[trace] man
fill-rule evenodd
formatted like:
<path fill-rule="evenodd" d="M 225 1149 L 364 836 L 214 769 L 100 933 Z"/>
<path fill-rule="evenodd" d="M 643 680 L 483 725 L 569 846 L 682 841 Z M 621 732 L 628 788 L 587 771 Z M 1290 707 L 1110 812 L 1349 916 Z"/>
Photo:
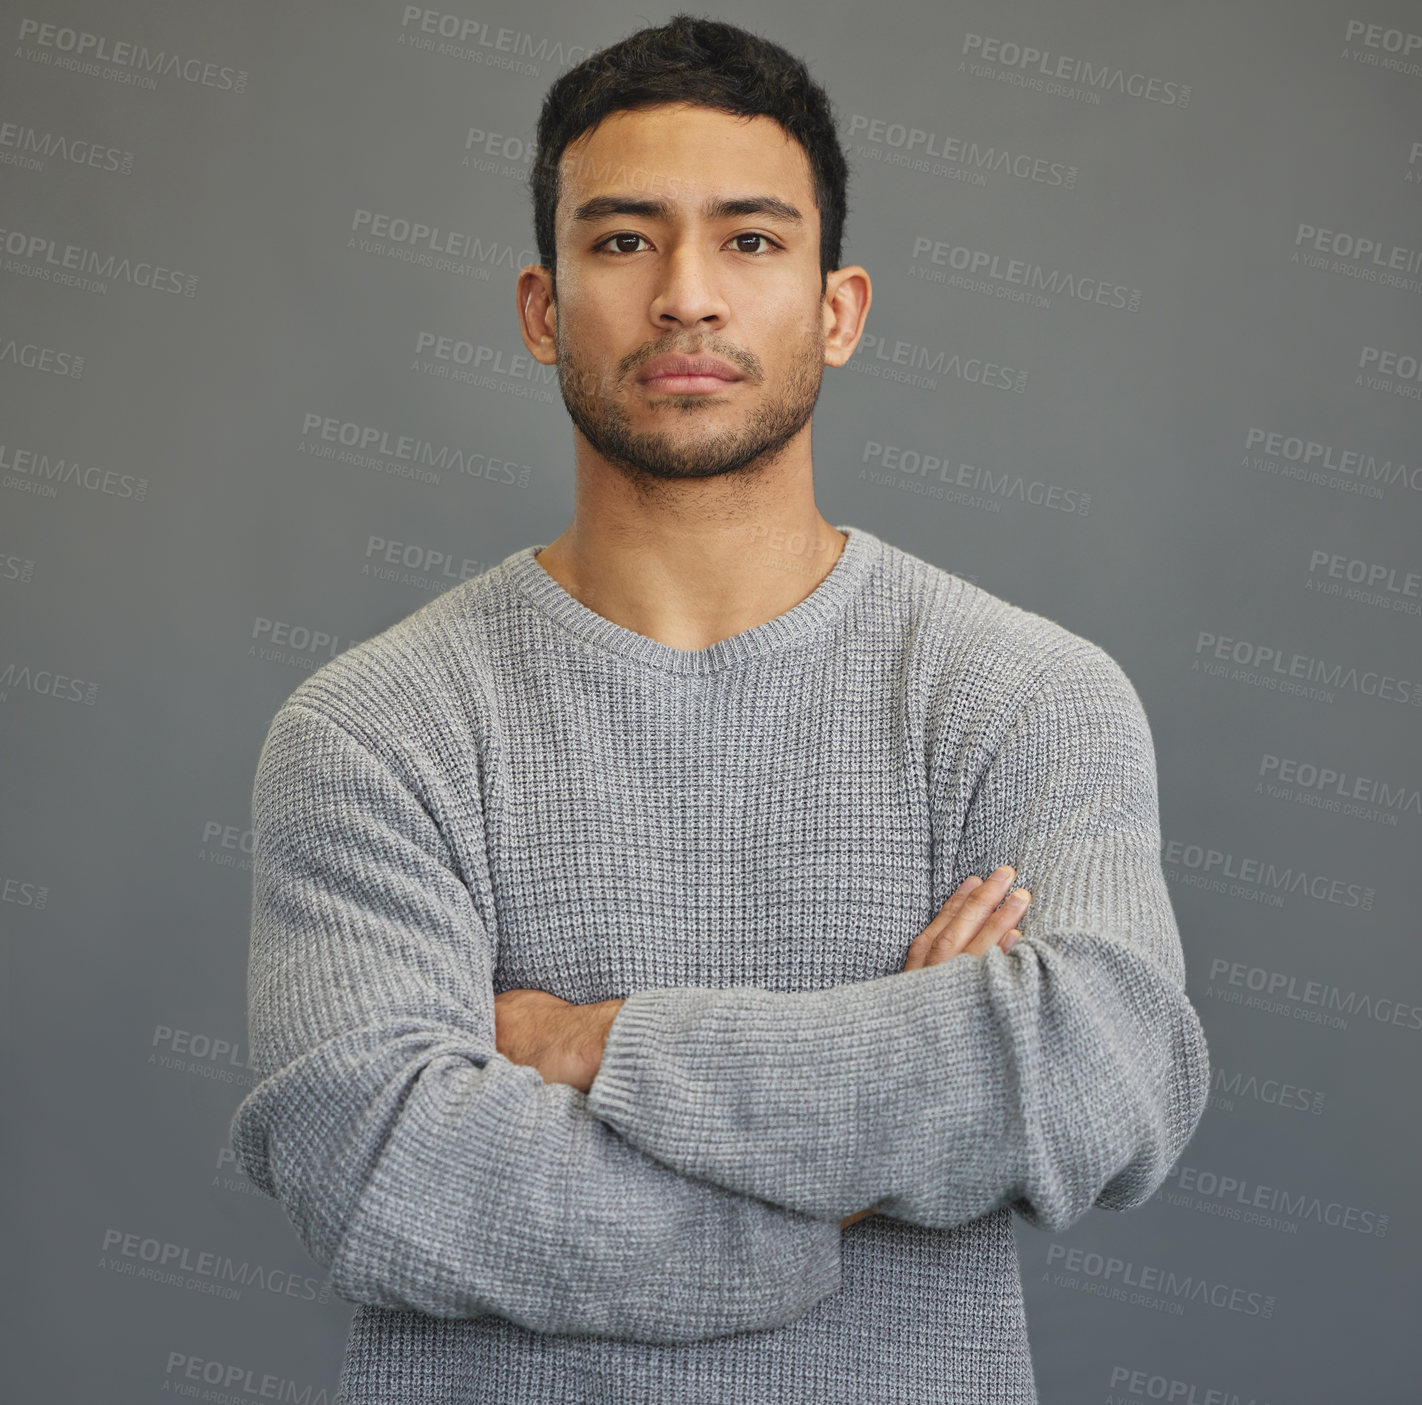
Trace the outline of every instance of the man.
<path fill-rule="evenodd" d="M 576 516 L 556 542 L 522 550 L 325 665 L 295 689 L 270 726 L 256 773 L 250 1025 L 261 1081 L 236 1112 L 233 1146 L 356 1310 L 341 1381 L 344 1402 L 748 1402 L 1035 1402 L 1011 1215 L 1057 1232 L 1095 1208 L 1135 1208 L 1160 1186 L 1202 1114 L 1210 1069 L 1162 876 L 1152 736 L 1130 681 L 1101 649 L 861 530 L 830 527 L 813 505 L 810 422 L 823 371 L 853 355 L 872 299 L 867 272 L 839 265 L 846 172 L 827 98 L 784 50 L 726 24 L 679 16 L 595 55 L 553 84 L 540 117 L 533 187 L 540 256 L 516 284 L 521 331 L 533 356 L 554 365 L 575 430 Z"/>

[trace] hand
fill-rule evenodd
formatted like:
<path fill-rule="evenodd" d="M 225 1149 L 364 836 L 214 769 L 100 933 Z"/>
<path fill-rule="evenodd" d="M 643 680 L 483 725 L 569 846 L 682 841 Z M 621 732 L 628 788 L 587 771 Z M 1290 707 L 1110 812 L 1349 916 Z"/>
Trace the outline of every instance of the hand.
<path fill-rule="evenodd" d="M 998 944 L 1007 952 L 1022 935 L 1017 927 L 1032 900 L 1030 891 L 1018 888 L 1008 892 L 1016 871 L 1010 866 L 1001 866 L 985 880 L 973 875 L 966 878 L 950 896 L 927 927 L 915 938 L 908 951 L 904 971 L 913 970 L 942 962 L 962 954 L 981 956 Z"/>
<path fill-rule="evenodd" d="M 1016 928 L 1033 897 L 1025 888 L 1008 891 L 1015 874 L 1013 867 L 1003 865 L 985 881 L 971 875 L 950 895 L 928 926 L 914 940 L 909 949 L 904 968 L 905 972 L 936 964 L 962 954 L 980 956 L 996 944 L 1008 951 L 1022 935 Z M 841 1230 L 873 1213 L 872 1207 L 842 1219 Z"/>
<path fill-rule="evenodd" d="M 538 989 L 518 988 L 502 992 L 494 997 L 496 1050 L 515 1063 L 535 1067 L 546 1083 L 566 1083 L 586 1094 L 598 1072 L 609 1030 L 624 1001 L 620 999 L 577 1005 Z"/>

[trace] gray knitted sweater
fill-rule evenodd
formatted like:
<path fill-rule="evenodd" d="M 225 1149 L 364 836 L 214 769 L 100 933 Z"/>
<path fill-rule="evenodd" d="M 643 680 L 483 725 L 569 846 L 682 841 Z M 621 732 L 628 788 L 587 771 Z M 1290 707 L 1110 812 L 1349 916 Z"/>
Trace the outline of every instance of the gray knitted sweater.
<path fill-rule="evenodd" d="M 298 686 L 273 719 L 258 760 L 248 1018 L 259 1082 L 233 1119 L 233 1148 L 355 1310 L 340 1385 L 346 1405 L 1028 1405 L 1036 1399 L 1011 1216 L 1059 1232 L 1094 1208 L 1125 1211 L 1149 1199 L 1195 1130 L 1208 1088 L 1208 1058 L 1160 865 L 1155 761 L 1148 724 L 1132 684 L 1099 646 L 847 525 L 848 544 L 823 583 L 789 612 L 709 647 L 685 652 L 605 620 L 562 588 L 525 548 L 328 662 Z M 496 1053 L 492 996 L 508 987 L 540 987 L 576 1004 L 625 997 L 589 1095 Z M 1034 896 L 1016 948 L 903 972 L 908 945 L 964 876 L 1010 862 Z M 840 1219 L 872 1204 L 878 1212 L 842 1231 Z"/>

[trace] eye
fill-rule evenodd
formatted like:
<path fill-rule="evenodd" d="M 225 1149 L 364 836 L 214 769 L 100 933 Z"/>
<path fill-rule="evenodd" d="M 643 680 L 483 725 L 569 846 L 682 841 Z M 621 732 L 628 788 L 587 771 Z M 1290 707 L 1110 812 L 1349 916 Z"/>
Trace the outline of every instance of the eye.
<path fill-rule="evenodd" d="M 630 232 L 621 232 L 608 236 L 593 247 L 597 251 L 604 251 L 615 254 L 627 254 L 641 252 L 641 250 L 622 247 L 608 248 L 622 240 L 647 242 L 642 235 Z M 746 240 L 759 240 L 775 249 L 782 247 L 768 236 L 760 233 L 748 232 L 732 236 L 731 243 L 737 245 Z M 759 256 L 764 256 L 769 250 L 761 250 L 738 248 L 738 252 Z"/>
<path fill-rule="evenodd" d="M 600 251 L 613 241 L 626 240 L 642 240 L 643 236 L 633 233 L 625 232 L 611 235 L 593 247 Z M 624 249 L 617 252 L 638 252 L 638 250 L 628 250 Z"/>

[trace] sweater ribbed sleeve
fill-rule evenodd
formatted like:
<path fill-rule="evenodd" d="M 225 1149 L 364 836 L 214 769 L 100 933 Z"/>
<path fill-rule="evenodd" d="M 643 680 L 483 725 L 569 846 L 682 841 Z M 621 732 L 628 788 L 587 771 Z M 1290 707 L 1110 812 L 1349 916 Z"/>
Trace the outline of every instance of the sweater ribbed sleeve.
<path fill-rule="evenodd" d="M 1101 649 L 1088 645 L 1054 663 L 987 758 L 965 813 L 949 813 L 946 784 L 933 786 L 934 826 L 958 831 L 953 871 L 934 911 L 963 876 L 1011 863 L 1034 896 L 1015 948 L 822 990 L 667 988 L 632 993 L 614 1022 L 587 1105 L 634 1146 L 678 1171 L 815 1216 L 838 1217 L 872 1205 L 882 1214 L 937 1229 L 958 1225 L 1007 1205 L 1035 1226 L 1061 1232 L 1093 1206 L 1123 1211 L 1141 1204 L 1160 1186 L 1203 1114 L 1209 1075 L 1207 1047 L 1186 994 L 1180 941 L 1160 866 L 1156 768 L 1151 736 L 1140 700 L 1119 666 Z"/>
<path fill-rule="evenodd" d="M 445 1317 L 496 1315 L 539 1332 L 661 1343 L 694 1341 L 790 1323 L 840 1286 L 840 1225 L 678 1174 L 629 1144 L 589 1111 L 585 1096 L 495 1052 L 492 939 L 430 811 L 392 763 L 322 711 L 289 699 L 271 724 L 259 758 L 253 796 L 255 847 L 248 995 L 251 1050 L 261 1081 L 243 1101 L 232 1123 L 232 1141 L 246 1175 L 280 1203 L 311 1255 L 330 1272 L 335 1293 L 354 1302 Z"/>

